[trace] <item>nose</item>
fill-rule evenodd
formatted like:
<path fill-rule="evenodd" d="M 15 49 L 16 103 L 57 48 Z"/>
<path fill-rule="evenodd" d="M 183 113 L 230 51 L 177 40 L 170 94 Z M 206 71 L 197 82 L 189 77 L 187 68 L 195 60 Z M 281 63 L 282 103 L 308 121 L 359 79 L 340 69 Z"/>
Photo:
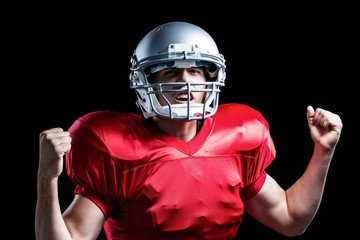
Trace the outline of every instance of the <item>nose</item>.
<path fill-rule="evenodd" d="M 177 82 L 191 82 L 191 76 L 187 69 L 180 69 L 178 76 Z"/>

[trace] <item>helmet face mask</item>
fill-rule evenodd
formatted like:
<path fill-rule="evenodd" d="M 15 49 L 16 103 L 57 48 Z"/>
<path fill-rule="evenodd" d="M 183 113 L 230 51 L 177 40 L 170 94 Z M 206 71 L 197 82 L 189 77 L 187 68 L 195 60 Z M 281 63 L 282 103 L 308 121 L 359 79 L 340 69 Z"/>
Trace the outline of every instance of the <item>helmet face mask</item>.
<path fill-rule="evenodd" d="M 225 71 L 225 59 L 218 51 L 216 44 L 210 35 L 202 29 L 195 25 L 183 22 L 171 22 L 159 26 L 148 33 L 140 42 L 135 50 L 131 60 L 132 65 L 130 75 L 130 88 L 135 90 L 137 97 L 137 105 L 142 111 L 145 118 L 152 117 L 156 115 L 163 118 L 182 120 L 186 120 L 203 119 L 212 116 L 216 112 L 219 102 L 219 97 L 220 87 L 224 86 L 226 76 Z M 207 82 L 202 82 L 154 83 L 150 80 L 153 74 L 167 68 L 190 68 L 192 67 L 204 67 L 206 70 Z M 180 104 L 172 104 L 166 99 L 165 94 L 174 92 L 186 94 L 187 99 L 186 103 Z M 192 103 L 190 97 L 194 92 L 203 92 L 205 96 L 203 103 Z M 166 105 L 160 105 L 159 98 Z"/>

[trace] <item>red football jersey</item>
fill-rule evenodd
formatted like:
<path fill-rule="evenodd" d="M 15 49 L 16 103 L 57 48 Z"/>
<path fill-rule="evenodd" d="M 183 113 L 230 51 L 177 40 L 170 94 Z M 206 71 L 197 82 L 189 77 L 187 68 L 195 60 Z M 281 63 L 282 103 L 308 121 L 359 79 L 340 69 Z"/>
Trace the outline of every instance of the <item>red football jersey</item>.
<path fill-rule="evenodd" d="M 275 158 L 275 150 L 267 122 L 261 114 L 254 109 L 242 104 L 221 104 L 215 115 L 204 120 L 203 125 L 197 136 L 187 143 L 167 134 L 153 125 L 140 114 L 122 113 L 110 111 L 98 111 L 87 114 L 76 121 L 69 130 L 73 139 L 71 151 L 66 155 L 66 168 L 69 176 L 76 186 L 75 192 L 92 200 L 103 212 L 106 218 L 104 229 L 109 239 L 173 239 L 233 239 L 241 222 L 244 211 L 243 200 L 251 198 L 259 191 L 265 180 L 265 169 Z"/>

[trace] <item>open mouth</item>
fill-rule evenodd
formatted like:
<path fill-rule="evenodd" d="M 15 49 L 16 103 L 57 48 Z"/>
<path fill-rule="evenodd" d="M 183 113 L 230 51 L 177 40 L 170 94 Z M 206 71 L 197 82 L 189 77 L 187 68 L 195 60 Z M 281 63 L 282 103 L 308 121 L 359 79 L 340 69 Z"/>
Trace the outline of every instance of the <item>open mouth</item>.
<path fill-rule="evenodd" d="M 182 103 L 187 103 L 189 98 L 190 101 L 192 101 L 194 98 L 191 93 L 189 97 L 188 94 L 178 94 L 175 99 L 177 101 L 175 102 Z"/>

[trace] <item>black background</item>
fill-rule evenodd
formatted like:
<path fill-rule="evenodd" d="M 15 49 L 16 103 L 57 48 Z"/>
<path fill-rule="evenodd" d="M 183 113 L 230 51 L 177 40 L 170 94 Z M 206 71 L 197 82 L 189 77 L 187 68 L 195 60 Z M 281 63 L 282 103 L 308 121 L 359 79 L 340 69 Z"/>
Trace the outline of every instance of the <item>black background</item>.
<path fill-rule="evenodd" d="M 38 160 L 38 136 L 43 129 L 59 126 L 67 129 L 76 118 L 90 111 L 102 109 L 109 109 L 126 112 L 140 111 L 135 107 L 135 94 L 128 89 L 129 83 L 128 78 L 131 55 L 140 39 L 153 28 L 165 22 L 178 20 L 191 22 L 203 28 L 212 35 L 226 59 L 227 71 L 226 85 L 222 90 L 220 102 L 241 102 L 257 108 L 268 119 L 277 150 L 277 158 L 268 171 L 285 188 L 289 187 L 304 171 L 312 151 L 312 143 L 308 131 L 306 119 L 306 106 L 322 107 L 337 113 L 342 117 L 344 128 L 328 177 L 322 204 L 316 216 L 305 234 L 291 239 L 325 239 L 340 236 L 346 240 L 359 239 L 358 220 L 359 210 L 357 200 L 359 181 L 357 177 L 359 134 L 357 120 L 359 99 L 358 95 L 359 63 L 359 8 L 345 1 L 308 2 L 296 1 L 253 1 L 230 3 L 210 1 L 181 2 L 161 1 L 148 1 L 144 4 L 136 1 L 108 4 L 104 2 L 34 3 L 30 1 L 3 6 L 1 10 L 1 54 L 3 70 L 1 76 L 2 127 L 5 131 L 2 141 L 5 151 L 3 155 L 2 192 L 5 227 L 1 233 L 9 239 L 34 239 L 34 216 L 36 200 L 36 179 Z M 288 239 L 261 225 L 246 215 L 236 239 Z M 60 178 L 60 199 L 64 209 L 72 199 L 72 186 L 64 173 Z"/>

